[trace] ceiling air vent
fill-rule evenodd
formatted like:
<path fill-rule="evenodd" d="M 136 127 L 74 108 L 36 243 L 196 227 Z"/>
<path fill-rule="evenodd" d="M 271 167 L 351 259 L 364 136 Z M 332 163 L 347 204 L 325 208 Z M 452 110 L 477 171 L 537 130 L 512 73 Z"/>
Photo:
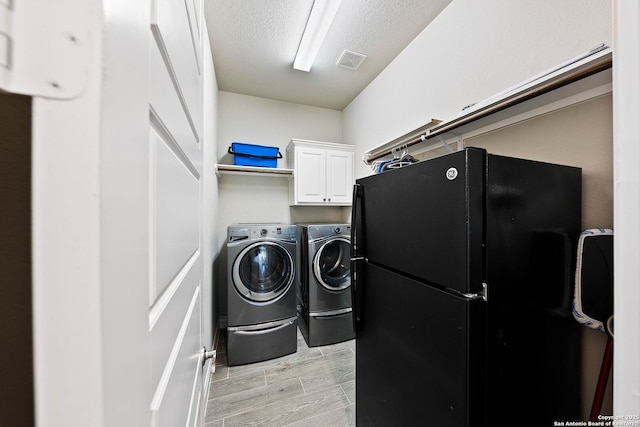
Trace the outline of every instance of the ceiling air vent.
<path fill-rule="evenodd" d="M 359 66 L 360 66 L 367 56 L 366 55 L 347 50 L 345 49 L 335 65 L 352 70 L 357 70 Z"/>

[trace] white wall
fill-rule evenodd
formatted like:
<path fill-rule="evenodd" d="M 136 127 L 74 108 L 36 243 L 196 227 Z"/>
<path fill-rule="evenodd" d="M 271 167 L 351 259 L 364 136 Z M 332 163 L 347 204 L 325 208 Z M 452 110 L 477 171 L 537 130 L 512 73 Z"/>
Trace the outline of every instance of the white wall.
<path fill-rule="evenodd" d="M 477 102 L 590 49 L 601 43 L 612 45 L 612 8 L 610 0 L 550 0 L 528 1 L 490 0 L 454 0 L 344 111 L 344 141 L 357 145 L 356 158 L 361 159 L 364 152 L 373 147 L 383 144 L 427 123 L 433 118 L 446 120 L 454 117 L 466 105 Z M 372 171 L 361 162 L 356 161 L 356 177 L 368 175 Z"/>
<path fill-rule="evenodd" d="M 278 162 L 278 167 L 287 168 L 286 147 L 292 138 L 308 139 L 342 143 L 342 113 L 338 111 L 232 93 L 223 91 L 219 93 L 218 128 L 218 162 L 222 163 L 233 164 L 233 157 L 226 152 L 233 141 L 279 147 L 283 157 Z M 288 182 L 286 178 L 273 178 L 224 175 L 219 178 L 220 205 L 219 226 L 219 236 L 226 236 L 226 228 L 229 224 L 237 222 L 292 222 L 292 212 L 288 203 Z M 331 215 L 331 211 L 339 208 L 323 208 L 309 208 L 320 216 Z"/>
<path fill-rule="evenodd" d="M 221 91 L 219 95 L 220 108 L 219 113 L 220 126 L 218 135 L 220 142 L 218 149 L 218 158 L 231 163 L 233 159 L 229 157 L 224 157 L 231 142 L 241 142 L 280 147 L 282 154 L 286 156 L 285 150 L 287 145 L 292 138 L 299 138 L 342 143 L 342 113 L 335 110 L 308 106 L 289 102 L 285 102 Z M 286 157 L 278 162 L 278 167 L 286 167 Z"/>
<path fill-rule="evenodd" d="M 232 142 L 239 142 L 279 147 L 283 157 L 278 162 L 278 167 L 287 168 L 286 148 L 292 138 L 297 138 L 342 143 L 342 113 L 338 111 L 273 100 L 221 91 L 219 95 L 218 118 L 218 159 L 220 163 L 233 164 L 233 157 L 226 152 Z M 219 311 L 222 318 L 221 326 L 225 327 L 226 307 L 226 251 L 224 246 L 228 224 L 240 222 L 270 222 L 291 223 L 312 221 L 341 222 L 348 220 L 349 209 L 341 207 L 290 207 L 288 197 L 288 178 L 277 177 L 223 175 L 219 179 L 219 205 L 218 228 L 220 251 L 216 264 L 220 285 L 219 292 Z"/>

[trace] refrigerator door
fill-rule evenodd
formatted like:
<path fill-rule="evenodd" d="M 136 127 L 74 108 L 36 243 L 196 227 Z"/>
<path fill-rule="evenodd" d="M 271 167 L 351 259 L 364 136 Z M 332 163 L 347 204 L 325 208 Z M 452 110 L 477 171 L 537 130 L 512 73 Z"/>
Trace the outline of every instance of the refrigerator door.
<path fill-rule="evenodd" d="M 358 426 L 406 426 L 471 427 L 484 425 L 485 381 L 484 361 L 485 303 L 481 299 L 470 300 L 450 294 L 368 263 L 362 263 L 363 285 L 360 290 L 364 311 L 356 342 L 356 421 Z"/>
<path fill-rule="evenodd" d="M 466 149 L 462 151 L 358 180 L 359 192 L 357 196 L 358 209 L 355 220 L 359 228 L 356 233 L 359 239 L 356 256 L 361 256 L 378 265 L 397 271 L 440 288 L 449 288 L 462 293 L 477 293 L 482 291 L 483 268 L 484 189 L 486 152 L 479 149 Z"/>

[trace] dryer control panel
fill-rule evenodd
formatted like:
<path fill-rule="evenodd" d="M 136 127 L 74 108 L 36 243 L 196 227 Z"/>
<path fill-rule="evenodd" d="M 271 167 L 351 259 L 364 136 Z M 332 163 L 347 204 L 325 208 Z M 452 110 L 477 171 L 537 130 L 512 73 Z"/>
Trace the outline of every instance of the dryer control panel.
<path fill-rule="evenodd" d="M 343 224 L 329 224 L 309 225 L 308 230 L 309 240 L 323 239 L 334 236 L 342 236 L 350 238 L 351 229 L 351 225 L 347 223 Z"/>

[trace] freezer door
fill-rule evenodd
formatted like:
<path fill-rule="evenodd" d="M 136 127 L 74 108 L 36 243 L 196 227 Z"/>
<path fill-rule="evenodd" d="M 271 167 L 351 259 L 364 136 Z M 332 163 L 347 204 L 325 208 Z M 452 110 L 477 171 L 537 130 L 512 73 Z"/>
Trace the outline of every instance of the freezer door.
<path fill-rule="evenodd" d="M 484 191 L 486 151 L 478 149 L 466 149 L 461 151 L 396 170 L 392 170 L 358 180 L 356 185 L 360 187 L 357 214 L 355 220 L 359 235 L 357 256 L 365 257 L 371 262 L 416 278 L 439 287 L 453 289 L 463 293 L 476 293 L 482 291 L 483 264 Z"/>
<path fill-rule="evenodd" d="M 358 426 L 402 426 L 475 427 L 484 425 L 485 389 L 485 303 L 482 299 L 470 300 L 452 295 L 365 262 L 361 270 L 364 276 L 359 291 L 362 303 L 361 327 L 356 333 L 356 421 Z"/>

